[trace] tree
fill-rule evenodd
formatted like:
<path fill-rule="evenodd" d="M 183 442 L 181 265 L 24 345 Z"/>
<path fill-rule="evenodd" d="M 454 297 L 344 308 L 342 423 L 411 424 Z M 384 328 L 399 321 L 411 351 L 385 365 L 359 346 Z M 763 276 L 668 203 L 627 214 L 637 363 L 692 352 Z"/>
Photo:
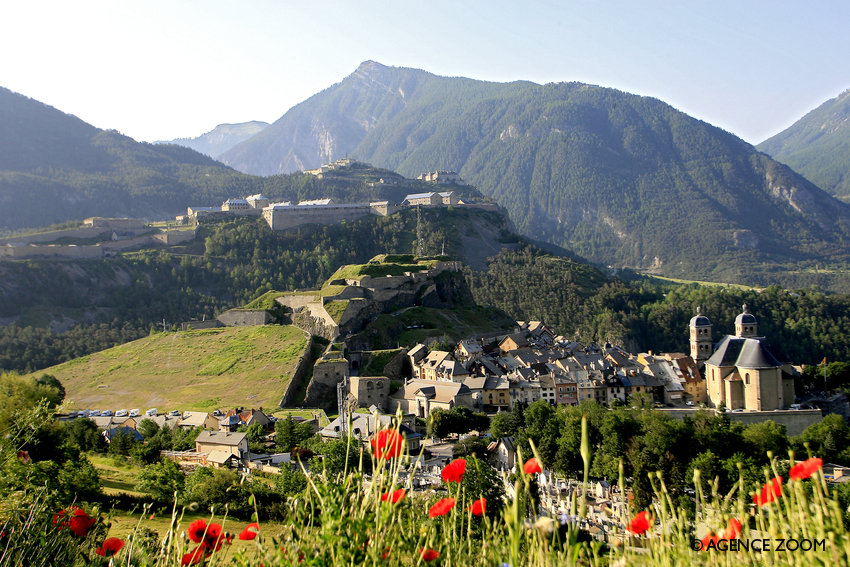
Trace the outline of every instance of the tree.
<path fill-rule="evenodd" d="M 109 445 L 108 452 L 112 455 L 129 456 L 135 443 L 133 435 L 122 428 L 118 428 L 113 433 Z"/>
<path fill-rule="evenodd" d="M 487 453 L 488 440 L 484 438 L 475 436 L 470 436 L 456 443 L 453 449 L 453 457 L 456 458 L 474 456 L 482 460 L 486 459 Z"/>
<path fill-rule="evenodd" d="M 60 404 L 64 401 L 66 393 L 65 389 L 59 379 L 52 375 L 48 374 L 44 374 L 36 380 L 36 384 L 55 389 L 57 392 L 57 398 L 56 403 Z"/>
<path fill-rule="evenodd" d="M 172 447 L 174 451 L 181 451 L 192 450 L 195 446 L 195 441 L 198 436 L 204 430 L 200 427 L 196 427 L 191 429 L 178 427 L 172 431 Z"/>
<path fill-rule="evenodd" d="M 162 501 L 172 501 L 176 492 L 178 496 L 182 494 L 185 486 L 186 476 L 176 463 L 168 459 L 162 459 L 157 462 L 142 469 L 137 476 L 137 482 L 135 487 L 137 491 L 149 493 L 156 499 Z"/>
<path fill-rule="evenodd" d="M 102 451 L 105 447 L 106 443 L 96 424 L 92 420 L 86 419 L 76 419 L 70 422 L 66 422 L 64 429 L 66 443 L 77 446 L 82 451 Z"/>
<path fill-rule="evenodd" d="M 149 418 L 145 418 L 138 424 L 137 430 L 142 436 L 145 440 L 150 441 L 160 430 L 160 426 L 153 420 Z"/>
<path fill-rule="evenodd" d="M 778 424 L 772 420 L 765 421 L 751 424 L 745 427 L 742 434 L 743 438 L 752 448 L 754 454 L 761 460 L 767 460 L 767 456 L 768 451 L 772 451 L 774 455 L 784 459 L 786 453 L 788 444 L 787 429 L 784 424 Z"/>
<path fill-rule="evenodd" d="M 466 470 L 461 482 L 461 487 L 465 492 L 468 504 L 481 497 L 487 498 L 486 513 L 491 518 L 497 518 L 504 504 L 503 500 L 505 495 L 504 486 L 495 469 L 471 454 L 467 459 Z"/>
<path fill-rule="evenodd" d="M 313 436 L 312 424 L 305 422 L 297 422 L 290 416 L 285 419 L 279 420 L 275 423 L 275 440 L 278 452 L 291 452 L 295 447 L 300 447 L 309 439 Z"/>
<path fill-rule="evenodd" d="M 280 468 L 280 473 L 275 480 L 275 491 L 280 495 L 288 498 L 300 496 L 308 486 L 307 478 L 301 470 L 296 470 L 289 466 L 284 466 Z"/>

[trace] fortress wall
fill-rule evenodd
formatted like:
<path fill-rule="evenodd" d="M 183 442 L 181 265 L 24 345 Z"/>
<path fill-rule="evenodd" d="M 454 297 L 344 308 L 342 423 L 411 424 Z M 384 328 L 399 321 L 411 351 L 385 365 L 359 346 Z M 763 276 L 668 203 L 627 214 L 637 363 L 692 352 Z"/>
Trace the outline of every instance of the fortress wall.
<path fill-rule="evenodd" d="M 279 404 L 280 407 L 286 407 L 292 405 L 295 394 L 298 391 L 307 371 L 310 366 L 313 341 L 312 335 L 310 335 L 297 366 L 287 385 L 282 398 Z"/>
<path fill-rule="evenodd" d="M 294 206 L 290 208 L 276 209 L 272 210 L 272 221 L 270 225 L 273 230 L 285 230 L 306 224 L 321 224 L 326 225 L 337 224 L 344 220 L 351 221 L 361 218 L 370 214 L 372 209 L 368 205 L 356 206 L 331 206 L 308 206 L 300 207 Z"/>
<path fill-rule="evenodd" d="M 268 312 L 261 310 L 241 310 L 233 309 L 220 314 L 216 319 L 227 326 L 258 326 L 265 325 L 271 322 L 272 318 Z"/>
<path fill-rule="evenodd" d="M 371 213 L 380 216 L 386 216 L 391 215 L 397 212 L 406 208 L 398 205 L 376 205 L 371 207 Z"/>
<path fill-rule="evenodd" d="M 181 230 L 179 231 L 168 231 L 152 235 L 151 239 L 167 245 L 172 245 L 190 241 L 194 239 L 195 235 L 195 232 L 191 230 Z"/>
<path fill-rule="evenodd" d="M 104 248 L 100 246 L 70 246 L 46 245 L 44 246 L 32 245 L 26 246 L 6 246 L 0 247 L 0 258 L 7 259 L 18 259 L 38 256 L 47 257 L 58 257 L 76 259 L 83 259 L 102 258 L 104 255 Z"/>
<path fill-rule="evenodd" d="M 99 227 L 93 228 L 82 228 L 70 229 L 34 234 L 10 237 L 0 239 L 0 246 L 10 243 L 36 243 L 51 242 L 59 238 L 67 237 L 76 238 L 92 238 L 104 234 L 111 234 L 111 229 Z"/>
<path fill-rule="evenodd" d="M 411 276 L 403 276 L 376 277 L 364 276 L 360 282 L 360 286 L 377 290 L 386 289 L 396 289 L 412 281 Z"/>
<path fill-rule="evenodd" d="M 320 300 L 319 295 L 284 295 L 275 299 L 276 302 L 293 310 L 302 308 L 312 302 L 319 302 Z"/>

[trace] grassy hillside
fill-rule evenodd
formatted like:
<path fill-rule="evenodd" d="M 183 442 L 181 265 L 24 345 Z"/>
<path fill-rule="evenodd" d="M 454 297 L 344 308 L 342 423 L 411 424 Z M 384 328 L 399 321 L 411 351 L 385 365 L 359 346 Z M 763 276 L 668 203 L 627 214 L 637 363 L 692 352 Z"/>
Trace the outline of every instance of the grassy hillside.
<path fill-rule="evenodd" d="M 174 410 L 210 410 L 224 406 L 276 407 L 306 345 L 305 333 L 294 327 L 267 326 L 263 327 L 237 327 L 169 333 L 160 333 L 56 366 L 42 371 L 56 376 L 66 388 L 66 408 L 71 409 L 146 409 L 156 407 L 160 412 Z"/>

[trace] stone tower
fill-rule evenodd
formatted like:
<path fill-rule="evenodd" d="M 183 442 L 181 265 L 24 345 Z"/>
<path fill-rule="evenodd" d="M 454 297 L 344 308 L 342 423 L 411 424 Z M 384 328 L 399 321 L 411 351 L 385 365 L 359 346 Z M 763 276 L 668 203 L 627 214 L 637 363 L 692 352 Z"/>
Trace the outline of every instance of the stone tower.
<path fill-rule="evenodd" d="M 697 315 L 690 320 L 689 327 L 690 357 L 696 362 L 698 366 L 710 357 L 713 353 L 712 334 L 712 325 L 709 319 L 700 313 L 700 307 L 697 307 Z"/>
<path fill-rule="evenodd" d="M 748 312 L 748 307 L 745 303 L 743 306 L 743 312 L 736 317 L 735 322 L 735 332 L 737 337 L 742 338 L 751 338 L 758 337 L 758 326 L 756 318 Z"/>

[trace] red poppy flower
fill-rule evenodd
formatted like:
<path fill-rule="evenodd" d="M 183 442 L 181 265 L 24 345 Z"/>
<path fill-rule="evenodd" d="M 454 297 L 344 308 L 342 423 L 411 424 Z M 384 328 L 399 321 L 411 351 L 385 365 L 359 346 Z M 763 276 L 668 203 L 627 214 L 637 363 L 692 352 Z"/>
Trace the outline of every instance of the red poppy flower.
<path fill-rule="evenodd" d="M 701 545 L 700 549 L 704 551 L 708 551 L 710 546 L 716 550 L 720 540 L 718 536 L 713 532 L 708 532 L 700 541 Z"/>
<path fill-rule="evenodd" d="M 386 547 L 381 556 L 381 558 L 385 560 L 389 557 L 391 549 L 390 547 Z"/>
<path fill-rule="evenodd" d="M 240 534 L 239 537 L 240 540 L 252 540 L 256 538 L 260 529 L 258 523 L 249 523 L 243 530 Z"/>
<path fill-rule="evenodd" d="M 382 501 L 389 501 L 393 504 L 397 503 L 405 497 L 406 493 L 404 489 L 400 488 L 391 493 L 389 492 L 382 495 L 381 498 Z"/>
<path fill-rule="evenodd" d="M 633 534 L 638 535 L 642 534 L 649 530 L 651 523 L 651 518 L 647 511 L 642 511 L 635 516 L 630 522 L 627 529 Z"/>
<path fill-rule="evenodd" d="M 437 551 L 430 548 L 423 548 L 420 552 L 421 557 L 424 561 L 429 562 L 434 560 L 438 558 L 440 554 Z"/>
<path fill-rule="evenodd" d="M 208 526 L 206 535 L 202 545 L 209 550 L 218 551 L 221 549 L 222 545 L 228 539 L 226 535 L 221 532 L 222 528 L 220 524 L 213 523 Z"/>
<path fill-rule="evenodd" d="M 89 516 L 84 510 L 77 508 L 72 512 L 67 524 L 73 533 L 80 537 L 85 537 L 96 523 L 96 519 Z"/>
<path fill-rule="evenodd" d="M 207 530 L 207 524 L 205 519 L 200 519 L 191 523 L 188 532 L 188 536 L 191 541 L 195 543 L 201 543 L 204 539 L 205 534 Z"/>
<path fill-rule="evenodd" d="M 741 532 L 741 522 L 735 518 L 731 518 L 726 529 L 723 534 L 724 539 L 730 540 L 738 538 Z"/>
<path fill-rule="evenodd" d="M 381 459 L 396 458 L 402 453 L 403 437 L 395 430 L 382 430 L 377 433 L 371 441 L 374 453 L 376 458 Z"/>
<path fill-rule="evenodd" d="M 24 464 L 28 464 L 31 462 L 31 458 L 28 452 L 29 451 L 23 451 L 23 450 L 17 452 L 17 458 Z"/>
<path fill-rule="evenodd" d="M 530 475 L 542 472 L 542 468 L 541 464 L 539 460 L 535 458 L 531 458 L 524 464 L 523 469 L 526 475 Z"/>
<path fill-rule="evenodd" d="M 482 497 L 471 504 L 467 509 L 473 513 L 471 514 L 478 516 L 482 516 L 486 511 L 486 499 Z"/>
<path fill-rule="evenodd" d="M 810 458 L 805 461 L 799 463 L 792 467 L 789 474 L 792 480 L 800 480 L 808 478 L 814 473 L 821 468 L 823 464 L 823 460 L 819 458 Z"/>
<path fill-rule="evenodd" d="M 429 517 L 432 518 L 439 516 L 445 515 L 447 513 L 455 506 L 456 502 L 455 498 L 444 498 L 439 501 L 432 506 L 429 510 Z"/>
<path fill-rule="evenodd" d="M 119 538 L 111 537 L 106 539 L 103 543 L 95 552 L 99 555 L 105 557 L 111 557 L 114 555 L 124 546 L 125 542 Z"/>
<path fill-rule="evenodd" d="M 193 550 L 182 557 L 181 562 L 181 566 L 194 565 L 198 565 L 204 558 L 205 554 L 205 550 L 202 546 L 198 546 Z"/>
<path fill-rule="evenodd" d="M 780 475 L 764 485 L 760 494 L 754 495 L 753 500 L 756 505 L 763 506 L 774 501 L 781 496 L 782 492 L 781 486 L 782 482 L 782 478 Z"/>
<path fill-rule="evenodd" d="M 456 482 L 460 483 L 465 472 L 466 464 L 466 459 L 456 459 L 443 468 L 441 475 L 444 482 Z"/>

